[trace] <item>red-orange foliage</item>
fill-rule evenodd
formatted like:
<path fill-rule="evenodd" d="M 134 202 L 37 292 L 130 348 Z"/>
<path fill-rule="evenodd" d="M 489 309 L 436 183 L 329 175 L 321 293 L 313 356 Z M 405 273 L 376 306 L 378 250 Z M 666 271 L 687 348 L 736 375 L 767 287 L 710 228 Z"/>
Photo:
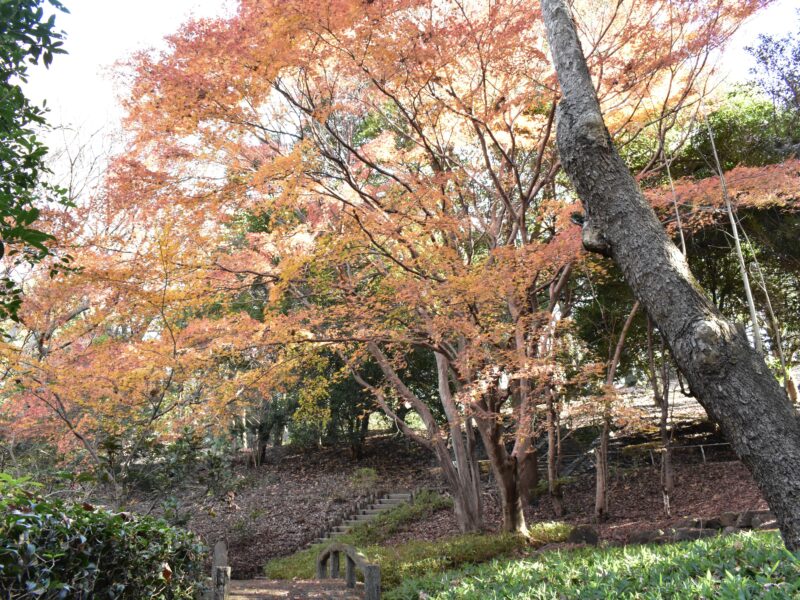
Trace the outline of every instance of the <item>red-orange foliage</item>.
<path fill-rule="evenodd" d="M 541 397 L 564 382 L 554 356 L 568 302 L 564 295 L 571 270 L 581 261 L 579 232 L 568 216 L 577 209 L 558 179 L 560 166 L 552 139 L 557 92 L 537 4 L 524 0 L 465 1 L 453 0 L 242 0 L 231 19 L 191 21 L 170 39 L 167 53 L 140 53 L 128 64 L 130 148 L 113 166 L 105 193 L 88 201 L 61 239 L 85 269 L 66 282 L 37 282 L 22 321 L 34 339 L 58 321 L 45 356 L 28 345 L 9 347 L 24 374 L 20 401 L 34 394 L 84 439 L 100 427 L 139 431 L 131 424 L 153 426 L 166 407 L 174 417 L 162 429 L 221 410 L 252 386 L 267 392 L 279 379 L 267 374 L 288 348 L 323 345 L 340 353 L 356 372 L 367 355 L 381 366 L 388 385 L 372 389 L 386 413 L 393 417 L 393 399 L 401 398 L 423 415 L 424 432 L 407 432 L 438 452 L 452 487 L 467 486 L 465 465 L 453 470 L 445 438 L 458 445 L 466 419 L 475 419 L 492 454 L 496 476 L 516 479 L 531 450 L 532 414 Z M 623 1 L 576 0 L 574 5 L 608 122 L 617 135 L 630 138 L 654 120 L 667 123 L 704 89 L 708 57 L 764 0 Z M 451 423 L 444 433 L 397 374 L 405 353 L 412 345 L 432 351 L 440 362 L 440 394 Z M 231 308 L 244 296 L 255 303 L 264 293 L 270 298 L 262 320 Z M 516 415 L 516 445 L 507 453 L 500 414 Z M 65 314 L 86 302 L 89 308 L 67 321 Z M 519 515 L 508 514 L 507 528 L 520 528 Z"/>
<path fill-rule="evenodd" d="M 725 177 L 731 192 L 731 201 L 735 209 L 748 209 L 765 210 L 771 208 L 778 208 L 782 211 L 794 212 L 800 209 L 800 160 L 790 159 L 782 163 L 760 167 L 737 167 L 726 173 Z M 725 210 L 720 180 L 717 176 L 700 180 L 686 179 L 675 182 L 675 190 L 684 226 L 690 229 L 697 229 L 719 222 L 720 218 L 725 218 Z M 653 188 L 644 192 L 653 205 L 667 215 L 674 210 L 671 192 L 667 189 Z M 670 223 L 669 227 L 674 227 L 675 223 Z"/>

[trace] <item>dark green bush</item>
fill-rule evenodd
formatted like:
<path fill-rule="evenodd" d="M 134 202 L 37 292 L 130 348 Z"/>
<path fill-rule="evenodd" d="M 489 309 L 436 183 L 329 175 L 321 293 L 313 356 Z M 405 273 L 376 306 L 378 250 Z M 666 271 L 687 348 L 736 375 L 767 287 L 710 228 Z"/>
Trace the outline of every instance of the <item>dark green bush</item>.
<path fill-rule="evenodd" d="M 116 514 L 87 505 L 68 505 L 56 500 L 41 498 L 35 494 L 35 484 L 0 473 L 0 598 L 7 599 L 130 599 L 176 600 L 194 598 L 200 586 L 204 549 L 194 535 L 171 527 L 161 520 L 122 513 Z"/>

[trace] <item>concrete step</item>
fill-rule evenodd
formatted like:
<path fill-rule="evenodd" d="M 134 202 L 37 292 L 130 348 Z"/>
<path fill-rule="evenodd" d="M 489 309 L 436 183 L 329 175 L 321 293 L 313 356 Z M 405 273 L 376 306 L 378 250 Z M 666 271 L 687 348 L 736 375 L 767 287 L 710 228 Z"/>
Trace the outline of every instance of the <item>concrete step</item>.
<path fill-rule="evenodd" d="M 354 514 L 327 533 L 325 537 L 318 538 L 312 543 L 327 543 L 348 532 L 354 526 L 368 522 L 378 515 L 410 501 L 413 496 L 409 493 L 392 493 L 386 495 L 367 507 Z"/>

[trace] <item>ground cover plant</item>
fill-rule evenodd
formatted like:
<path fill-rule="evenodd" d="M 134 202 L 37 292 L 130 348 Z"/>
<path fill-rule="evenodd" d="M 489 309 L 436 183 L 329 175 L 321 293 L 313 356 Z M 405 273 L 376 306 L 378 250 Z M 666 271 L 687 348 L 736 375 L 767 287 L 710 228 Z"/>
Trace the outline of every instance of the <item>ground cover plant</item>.
<path fill-rule="evenodd" d="M 523 559 L 500 560 L 405 581 L 385 595 L 386 600 L 409 600 L 424 597 L 434 599 L 500 599 L 551 600 L 616 598 L 621 599 L 674 599 L 721 598 L 740 599 L 763 598 L 780 599 L 800 597 L 800 561 L 784 548 L 776 532 L 748 532 L 740 534 L 666 545 L 644 545 L 601 549 L 591 548 L 543 552 Z"/>
<path fill-rule="evenodd" d="M 171 527 L 161 520 L 124 513 L 113 513 L 87 505 L 69 505 L 60 501 L 37 496 L 35 484 L 0 473 L 0 590 L 3 598 L 28 599 L 80 599 L 99 598 L 133 600 L 148 598 L 156 600 L 193 599 L 200 588 L 205 550 L 194 535 Z"/>

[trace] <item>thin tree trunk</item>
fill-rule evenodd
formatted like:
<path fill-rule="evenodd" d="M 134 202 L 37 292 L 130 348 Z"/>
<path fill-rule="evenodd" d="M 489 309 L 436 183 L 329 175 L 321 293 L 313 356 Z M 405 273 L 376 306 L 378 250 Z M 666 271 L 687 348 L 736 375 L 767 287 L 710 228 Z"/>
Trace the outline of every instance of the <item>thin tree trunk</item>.
<path fill-rule="evenodd" d="M 787 548 L 800 552 L 800 425 L 797 412 L 763 360 L 733 324 L 724 319 L 708 299 L 691 273 L 685 259 L 669 238 L 615 148 L 607 130 L 572 18 L 564 0 L 542 0 L 541 4 L 548 37 L 563 96 L 559 109 L 557 142 L 564 167 L 576 187 L 587 211 L 583 234 L 584 247 L 612 257 L 666 339 L 675 360 L 710 417 L 719 424 L 738 455 L 748 467 L 777 518 Z"/>
<path fill-rule="evenodd" d="M 556 413 L 556 432 L 557 438 L 556 467 L 557 471 L 561 469 L 563 457 L 562 446 L 561 424 L 560 421 L 561 406 L 559 402 L 558 409 Z"/>
<path fill-rule="evenodd" d="M 608 492 L 608 450 L 611 422 L 611 409 L 610 402 L 606 399 L 603 410 L 603 425 L 601 433 L 601 442 L 596 453 L 596 481 L 595 518 L 599 521 L 605 520 L 608 516 L 609 509 Z M 624 324 L 617 342 L 614 353 L 609 363 L 606 381 L 607 394 L 611 393 L 611 389 L 614 382 L 617 367 L 620 361 L 626 338 L 639 307 L 639 300 L 634 303 Z"/>
<path fill-rule="evenodd" d="M 594 513 L 595 519 L 599 522 L 607 520 L 609 511 L 609 503 L 607 491 L 608 485 L 608 449 L 610 433 L 610 417 L 608 413 L 604 413 L 600 442 L 596 452 L 596 489 Z"/>
<path fill-rule="evenodd" d="M 546 421 L 548 440 L 548 460 L 547 464 L 548 486 L 548 490 L 554 513 L 556 517 L 560 517 L 564 515 L 564 509 L 562 497 L 562 491 L 558 479 L 557 459 L 558 461 L 557 416 L 552 390 L 547 396 L 546 405 Z"/>
<path fill-rule="evenodd" d="M 705 122 L 709 137 L 717 171 L 720 181 L 722 194 L 730 224 L 741 275 L 751 320 L 755 349 L 763 355 L 763 342 L 746 264 L 743 254 L 736 220 L 731 203 L 726 180 L 716 148 L 714 135 L 707 117 Z"/>
<path fill-rule="evenodd" d="M 671 516 L 671 499 L 674 488 L 674 479 L 671 458 L 671 442 L 669 428 L 669 393 L 670 389 L 668 364 L 666 358 L 666 349 L 662 336 L 662 374 L 661 378 L 662 384 L 659 384 L 658 373 L 656 368 L 652 334 L 652 322 L 648 316 L 647 325 L 647 344 L 649 372 L 649 378 L 653 391 L 655 404 L 660 408 L 660 419 L 659 424 L 660 438 L 662 443 L 660 481 L 662 488 L 662 497 L 665 514 Z"/>
<path fill-rule="evenodd" d="M 790 371 L 785 356 L 783 348 L 783 342 L 780 325 L 774 312 L 766 282 L 763 272 L 758 261 L 756 259 L 754 262 L 759 279 L 759 285 L 764 295 L 769 320 L 768 322 L 771 332 L 773 350 L 776 351 L 781 364 L 781 370 L 784 381 L 784 388 L 792 401 L 796 401 L 796 390 L 794 396 L 792 393 L 793 383 Z"/>
<path fill-rule="evenodd" d="M 447 445 L 447 436 L 442 432 L 429 407 L 404 384 L 392 366 L 388 358 L 375 342 L 369 342 L 367 348 L 398 396 L 411 405 L 425 426 L 425 435 L 420 434 L 401 419 L 388 404 L 384 391 L 368 383 L 349 362 L 344 355 L 343 360 L 350 366 L 353 377 L 363 388 L 372 392 L 378 406 L 406 436 L 434 452 L 441 467 L 445 481 L 454 499 L 454 513 L 461 532 L 475 532 L 482 530 L 483 522 L 479 476 L 473 444 L 464 440 L 461 425 L 464 420 L 456 409 L 447 381 L 447 362 L 445 357 L 436 352 L 437 371 L 439 382 L 440 399 L 445 409 L 457 460 L 453 461 Z"/>
<path fill-rule="evenodd" d="M 666 349 L 662 341 L 662 373 L 663 389 L 660 422 L 660 434 L 662 443 L 661 464 L 661 474 L 662 496 L 664 509 L 667 516 L 671 516 L 671 500 L 674 489 L 674 479 L 672 465 L 671 443 L 668 425 L 669 415 L 670 395 L 669 365 L 666 355 Z"/>
<path fill-rule="evenodd" d="M 665 163 L 668 179 L 670 186 L 674 210 L 676 218 L 676 223 L 679 233 L 679 237 L 681 244 L 681 249 L 684 256 L 687 256 L 687 251 L 686 244 L 680 212 L 675 188 L 673 179 L 671 175 L 671 159 L 667 159 Z"/>

